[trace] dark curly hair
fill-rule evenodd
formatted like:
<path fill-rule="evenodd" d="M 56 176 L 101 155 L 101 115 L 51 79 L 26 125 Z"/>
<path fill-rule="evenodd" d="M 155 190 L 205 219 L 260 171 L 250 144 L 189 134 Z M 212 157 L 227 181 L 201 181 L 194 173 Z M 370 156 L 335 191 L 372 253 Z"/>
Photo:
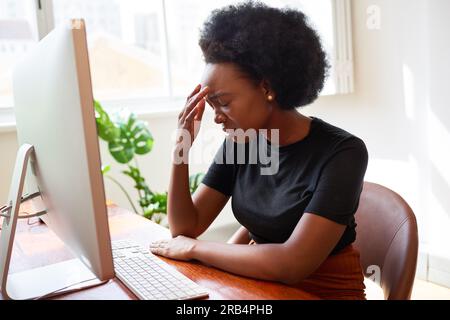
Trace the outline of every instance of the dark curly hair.
<path fill-rule="evenodd" d="M 286 109 L 291 109 L 309 104 L 315 100 L 323 87 L 325 79 L 328 73 L 329 65 L 318 35 L 309 25 L 308 19 L 301 11 L 289 8 L 279 9 L 270 7 L 260 2 L 249 1 L 235 5 L 231 5 L 213 11 L 204 24 L 200 34 L 199 45 L 203 53 L 205 63 L 215 63 L 230 62 L 236 65 L 256 83 L 264 79 L 268 81 L 275 94 L 275 98 L 281 108 Z"/>

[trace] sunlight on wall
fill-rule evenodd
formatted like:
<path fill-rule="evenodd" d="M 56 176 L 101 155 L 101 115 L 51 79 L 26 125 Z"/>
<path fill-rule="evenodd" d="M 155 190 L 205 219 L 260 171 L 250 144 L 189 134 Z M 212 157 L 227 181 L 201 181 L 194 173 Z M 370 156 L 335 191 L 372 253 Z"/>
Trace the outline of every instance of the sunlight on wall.
<path fill-rule="evenodd" d="M 404 102 L 404 106 L 405 114 L 408 119 L 413 120 L 414 118 L 415 104 L 414 106 L 415 100 L 414 98 L 415 90 L 414 75 L 409 66 L 403 63 L 403 88 Z"/>
<path fill-rule="evenodd" d="M 418 211 L 418 184 L 419 170 L 417 162 L 411 155 L 407 161 L 404 161 L 388 159 L 378 159 L 374 158 L 370 159 L 368 168 L 364 180 L 377 183 L 389 188 L 398 193 L 405 199 L 412 208 L 414 210 Z"/>
<path fill-rule="evenodd" d="M 450 242 L 450 219 L 446 209 L 441 205 L 441 201 L 430 192 L 428 204 L 428 213 L 429 217 L 428 222 L 428 227 L 431 232 L 428 233 L 428 244 L 427 248 L 430 254 L 436 254 L 440 256 L 449 257 L 449 250 L 448 246 Z"/>
<path fill-rule="evenodd" d="M 450 160 L 450 134 L 442 123 L 431 110 L 428 113 L 428 149 L 429 158 L 432 163 L 436 168 L 449 187 L 450 185 L 450 166 L 449 168 Z"/>
<path fill-rule="evenodd" d="M 429 109 L 428 116 L 428 151 L 431 168 L 431 186 L 428 197 L 429 233 L 430 247 L 448 257 L 450 252 L 448 245 L 450 242 L 450 173 L 449 163 L 450 165 L 450 134 L 437 116 Z"/>
<path fill-rule="evenodd" d="M 425 227 L 422 204 L 422 193 L 420 179 L 420 170 L 418 162 L 414 157 L 410 155 L 407 161 L 387 159 L 382 159 L 370 158 L 368 168 L 365 177 L 365 181 L 377 183 L 382 185 L 392 190 L 400 195 L 409 205 L 415 213 L 418 223 L 420 241 L 426 241 L 426 237 L 427 231 Z"/>

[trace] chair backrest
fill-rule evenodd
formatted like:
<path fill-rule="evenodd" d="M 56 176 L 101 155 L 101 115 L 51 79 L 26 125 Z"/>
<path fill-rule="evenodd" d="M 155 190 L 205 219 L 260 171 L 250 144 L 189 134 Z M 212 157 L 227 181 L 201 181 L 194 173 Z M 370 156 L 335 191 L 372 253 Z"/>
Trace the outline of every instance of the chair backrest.
<path fill-rule="evenodd" d="M 371 274 L 369 278 L 377 282 L 383 290 L 385 299 L 410 299 L 416 269 L 418 250 L 418 234 L 416 218 L 412 210 L 403 198 L 393 191 L 376 183 L 365 182 L 361 196 L 358 209 L 355 215 L 357 226 L 357 237 L 354 245 L 360 252 L 361 264 L 366 275 Z"/>

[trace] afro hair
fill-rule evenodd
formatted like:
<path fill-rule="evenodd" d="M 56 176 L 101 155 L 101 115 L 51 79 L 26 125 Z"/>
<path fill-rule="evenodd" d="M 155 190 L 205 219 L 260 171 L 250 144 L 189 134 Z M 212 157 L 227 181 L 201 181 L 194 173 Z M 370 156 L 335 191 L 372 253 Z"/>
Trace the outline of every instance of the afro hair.
<path fill-rule="evenodd" d="M 228 62 L 236 65 L 256 83 L 264 79 L 268 81 L 275 94 L 275 98 L 279 106 L 284 109 L 291 109 L 309 104 L 317 98 L 324 85 L 329 67 L 325 51 L 322 47 L 319 36 L 309 24 L 307 17 L 300 10 L 289 8 L 280 9 L 270 7 L 262 3 L 253 1 L 249 1 L 238 4 L 228 6 L 213 11 L 205 22 L 200 32 L 199 45 L 201 49 L 206 63 L 223 63 Z"/>

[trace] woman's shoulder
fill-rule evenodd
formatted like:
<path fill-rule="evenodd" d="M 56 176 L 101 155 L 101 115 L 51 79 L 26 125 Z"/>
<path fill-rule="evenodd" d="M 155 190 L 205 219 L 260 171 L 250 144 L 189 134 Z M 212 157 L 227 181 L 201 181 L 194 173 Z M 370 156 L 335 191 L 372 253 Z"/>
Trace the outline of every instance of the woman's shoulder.
<path fill-rule="evenodd" d="M 315 132 L 314 132 L 319 142 L 323 143 L 330 151 L 337 148 L 348 147 L 352 147 L 362 149 L 366 149 L 365 142 L 361 138 L 354 134 L 342 128 L 325 121 L 320 118 L 315 117 L 311 117 L 313 120 Z"/>

